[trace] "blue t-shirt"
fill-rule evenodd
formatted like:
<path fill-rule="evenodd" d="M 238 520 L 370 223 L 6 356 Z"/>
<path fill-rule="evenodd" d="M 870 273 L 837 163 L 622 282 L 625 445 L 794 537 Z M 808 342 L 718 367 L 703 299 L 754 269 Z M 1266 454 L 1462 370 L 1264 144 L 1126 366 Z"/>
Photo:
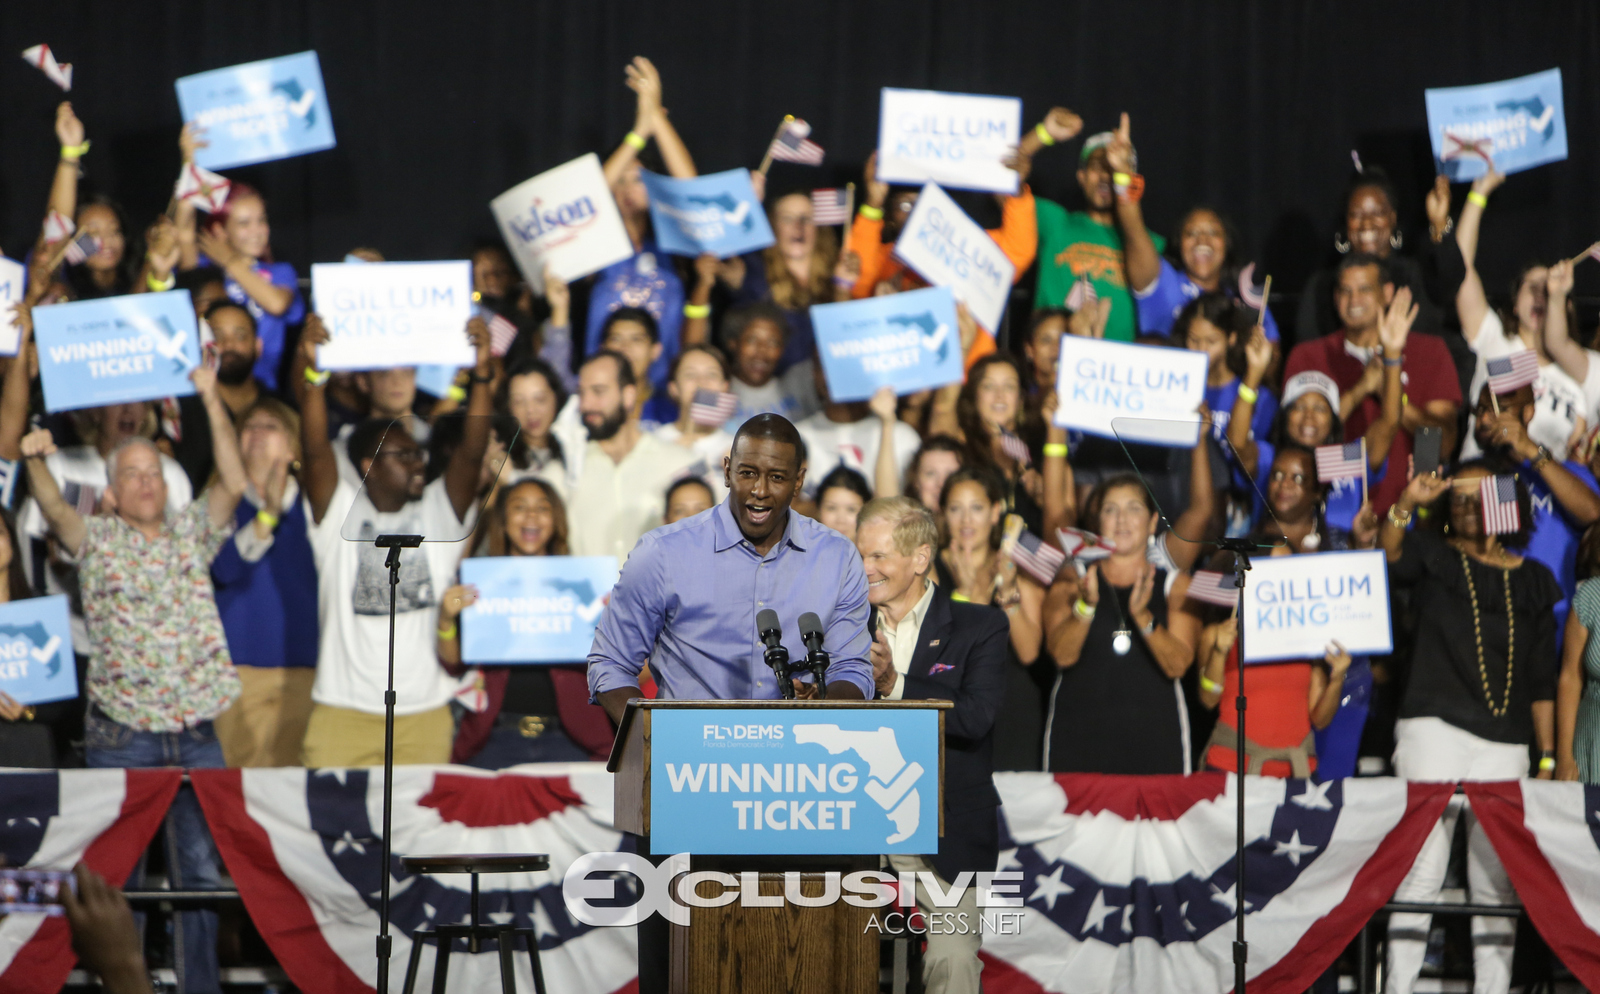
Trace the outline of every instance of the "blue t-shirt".
<path fill-rule="evenodd" d="M 589 356 L 600 348 L 601 328 L 609 313 L 623 307 L 640 307 L 652 314 L 658 321 L 662 353 L 647 371 L 655 390 L 664 391 L 671 362 L 679 352 L 685 295 L 684 288 L 670 259 L 652 243 L 646 243 L 637 253 L 600 271 L 591 291 L 584 353 Z"/>
<path fill-rule="evenodd" d="M 1250 477 L 1225 440 L 1241 381 L 1235 378 L 1227 384 L 1217 387 L 1207 385 L 1204 395 L 1206 404 L 1213 416 L 1212 435 L 1222 452 L 1227 453 L 1230 466 L 1230 480 L 1226 487 L 1238 498 L 1230 502 L 1230 518 L 1227 531 L 1229 537 L 1240 537 L 1250 534 L 1259 522 L 1263 505 L 1261 494 L 1265 491 L 1265 471 L 1257 471 L 1258 487 L 1253 485 Z M 1267 453 L 1263 466 L 1270 468 L 1270 446 L 1265 441 L 1277 413 L 1278 403 L 1274 393 L 1262 386 L 1253 409 L 1251 435 L 1257 441 L 1258 451 Z M 1248 507 L 1248 520 L 1243 516 Z"/>
<path fill-rule="evenodd" d="M 1584 529 L 1570 520 L 1560 508 L 1552 492 L 1540 476 L 1525 467 L 1519 475 L 1528 484 L 1534 529 L 1523 555 L 1546 566 L 1553 574 L 1564 595 L 1555 608 L 1558 652 L 1572 595 L 1576 586 L 1575 568 L 1577 550 Z M 1565 461 L 1564 467 L 1592 490 L 1600 491 L 1595 478 L 1586 466 L 1576 461 Z"/>
<path fill-rule="evenodd" d="M 278 374 L 284 350 L 287 326 L 303 322 L 305 315 L 305 302 L 299 290 L 297 274 L 293 266 L 287 262 L 258 263 L 252 268 L 275 286 L 292 290 L 293 297 L 288 309 L 283 315 L 272 315 L 263 308 L 230 276 L 225 277 L 225 293 L 230 300 L 245 307 L 255 320 L 258 338 L 261 344 L 261 352 L 252 374 L 272 391 L 276 391 L 278 386 Z"/>
<path fill-rule="evenodd" d="M 1363 501 L 1362 481 L 1358 478 L 1351 477 L 1332 481 L 1325 497 L 1324 521 L 1328 526 L 1346 531 L 1353 531 L 1353 523 Z M 1264 493 L 1267 480 L 1275 454 L 1275 448 L 1272 444 L 1258 441 L 1258 471 L 1257 480 Z M 1387 459 L 1378 469 L 1372 470 L 1369 466 L 1367 473 L 1367 490 L 1370 495 L 1385 478 L 1388 464 Z"/>
<path fill-rule="evenodd" d="M 1141 334 L 1169 335 L 1177 316 L 1188 303 L 1197 298 L 1205 291 L 1189 277 L 1176 268 L 1165 257 L 1161 257 L 1159 274 L 1156 282 L 1142 294 L 1134 292 Z M 1269 341 L 1277 342 L 1279 338 L 1278 326 L 1268 307 L 1263 317 L 1264 334 Z M 1222 286 L 1222 292 L 1237 300 L 1239 295 L 1234 287 Z"/>

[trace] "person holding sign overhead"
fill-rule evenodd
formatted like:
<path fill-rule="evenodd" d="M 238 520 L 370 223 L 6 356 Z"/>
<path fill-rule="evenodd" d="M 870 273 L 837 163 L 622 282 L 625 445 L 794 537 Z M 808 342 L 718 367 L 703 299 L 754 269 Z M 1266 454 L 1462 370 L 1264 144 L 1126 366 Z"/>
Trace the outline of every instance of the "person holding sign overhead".
<path fill-rule="evenodd" d="M 60 145 L 60 153 L 49 196 L 47 215 L 40 248 L 57 245 L 70 235 L 88 235 L 94 240 L 86 257 L 78 264 L 64 265 L 64 278 L 76 299 L 87 299 L 126 294 L 134 292 L 138 261 L 128 249 L 128 226 L 122 209 L 114 201 L 102 196 L 90 197 L 80 204 L 78 187 L 81 158 L 90 151 L 91 144 L 85 136 L 85 127 L 67 100 L 57 107 L 55 129 Z M 64 228 L 52 238 L 52 227 Z"/>
<path fill-rule="evenodd" d="M 572 665 L 484 666 L 480 671 L 488 707 L 465 715 L 457 731 L 450 761 L 486 769 L 498 769 L 531 762 L 580 762 L 604 755 L 610 748 L 613 731 L 602 710 L 588 702 L 584 665 L 578 660 Z M 480 534 L 486 534 L 488 556 L 568 556 L 566 506 L 552 487 L 540 479 L 524 479 L 501 491 L 498 499 L 486 510 Z M 478 601 L 479 589 L 465 583 L 449 587 L 441 597 L 435 644 L 441 664 L 456 673 L 462 665 L 461 612 Z"/>
<path fill-rule="evenodd" d="M 355 426 L 346 443 L 350 460 L 364 485 L 343 478 L 327 430 L 326 371 L 316 371 L 317 348 L 330 339 L 320 316 L 309 316 L 301 340 L 303 484 L 311 521 L 308 531 L 319 580 L 320 649 L 303 757 L 309 767 L 382 765 L 385 752 L 384 692 L 388 659 L 390 602 L 384 550 L 344 538 L 346 521 L 353 519 L 351 534 L 413 534 L 438 537 L 458 535 L 480 489 L 483 461 L 490 437 L 490 332 L 481 318 L 470 319 L 465 332 L 476 351 L 463 437 L 438 480 L 425 480 L 426 453 L 409 432 L 385 419 L 368 419 Z M 438 592 L 455 572 L 461 547 L 453 542 L 427 542 L 403 559 L 397 601 L 394 668 L 397 702 L 394 732 L 394 763 L 447 763 L 454 724 L 447 706 L 457 688 L 438 661 L 433 638 Z"/>
<path fill-rule="evenodd" d="M 670 176 L 689 179 L 698 175 L 693 159 L 669 119 L 667 110 L 662 106 L 661 76 L 650 60 L 639 55 L 625 69 L 627 85 L 637 94 L 635 124 L 604 164 L 604 172 L 636 254 L 599 271 L 591 291 L 584 351 L 592 355 L 600 346 L 604 321 L 609 313 L 623 306 L 643 307 L 659 321 L 659 339 L 664 353 L 650 366 L 650 379 L 656 388 L 665 388 L 667 364 L 678 352 L 685 307 L 685 290 L 674 268 L 655 243 L 652 233 L 649 196 L 641 176 L 640 155 L 653 138 Z"/>
<path fill-rule="evenodd" d="M 170 516 L 160 454 L 148 439 L 135 435 L 114 449 L 107 458 L 106 515 L 86 516 L 66 501 L 44 461 L 56 448 L 48 429 L 34 430 L 21 443 L 34 495 L 56 538 L 78 561 L 90 656 L 85 734 L 86 764 L 92 768 L 129 768 L 176 765 L 192 768 L 222 768 L 225 760 L 212 723 L 241 692 L 212 590 L 209 566 L 234 529 L 233 513 L 248 484 L 228 412 L 217 392 L 213 369 L 201 364 L 189 374 L 210 415 L 218 476 L 204 497 Z M 192 789 L 183 789 L 167 815 L 168 879 L 176 889 L 217 890 L 220 880 L 214 846 Z M 216 990 L 216 912 L 196 910 L 180 913 L 174 940 L 180 952 L 179 985 L 181 989 Z"/>
<path fill-rule="evenodd" d="M 1430 474 L 1413 477 L 1384 518 L 1380 538 L 1394 584 L 1411 588 L 1417 627 L 1410 660 L 1411 674 L 1396 722 L 1395 775 L 1410 780 L 1449 781 L 1526 778 L 1530 745 L 1542 752 L 1536 776 L 1549 780 L 1555 768 L 1554 704 L 1557 673 L 1555 607 L 1563 595 L 1548 567 L 1520 553 L 1528 545 L 1532 520 L 1528 490 L 1504 463 L 1479 460 L 1460 465 L 1453 479 Z M 1393 899 L 1398 902 L 1437 902 L 1444 882 L 1455 824 L 1466 799 L 1458 794 L 1430 834 Z M 1515 918 L 1473 918 L 1475 990 L 1504 993 L 1510 986 Z M 1398 912 L 1390 917 L 1387 991 L 1411 992 L 1423 962 L 1431 915 Z M 1514 905 L 1518 898 L 1497 855 L 1474 819 L 1467 847 L 1470 900 L 1477 904 Z M 1430 521 L 1444 520 L 1444 535 L 1424 526 L 1407 529 L 1421 508 L 1433 509 Z"/>

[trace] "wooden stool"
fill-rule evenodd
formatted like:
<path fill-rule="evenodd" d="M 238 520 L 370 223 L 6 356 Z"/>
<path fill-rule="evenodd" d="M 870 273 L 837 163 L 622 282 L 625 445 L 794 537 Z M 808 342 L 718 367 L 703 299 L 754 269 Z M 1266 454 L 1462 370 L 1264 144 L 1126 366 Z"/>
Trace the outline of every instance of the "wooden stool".
<path fill-rule="evenodd" d="M 471 874 L 470 925 L 437 925 L 432 928 L 417 928 L 412 935 L 412 945 L 402 994 L 412 994 L 425 939 L 432 938 L 436 940 L 436 957 L 432 989 L 433 994 L 445 994 L 450 949 L 455 937 L 466 938 L 470 953 L 478 953 L 480 937 L 491 936 L 497 938 L 503 994 L 516 994 L 512 954 L 515 937 L 525 935 L 536 994 L 546 994 L 534 928 L 516 928 L 509 925 L 479 924 L 479 873 L 540 872 L 549 868 L 549 857 L 543 854 L 451 854 L 401 856 L 401 864 L 412 874 Z"/>

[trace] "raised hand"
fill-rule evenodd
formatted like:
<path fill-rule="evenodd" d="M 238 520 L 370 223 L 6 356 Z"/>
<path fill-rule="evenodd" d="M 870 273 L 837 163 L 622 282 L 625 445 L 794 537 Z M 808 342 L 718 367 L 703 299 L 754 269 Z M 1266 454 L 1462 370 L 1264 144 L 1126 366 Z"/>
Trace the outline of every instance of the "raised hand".
<path fill-rule="evenodd" d="M 1129 606 L 1129 618 L 1142 629 L 1148 626 L 1154 619 L 1149 609 L 1149 605 L 1153 592 L 1155 569 L 1152 564 L 1146 562 L 1130 593 Z"/>
<path fill-rule="evenodd" d="M 1080 599 L 1092 607 L 1097 606 L 1100 595 L 1098 564 L 1090 565 L 1080 586 Z"/>
<path fill-rule="evenodd" d="M 1069 140 L 1081 132 L 1083 125 L 1081 117 L 1065 107 L 1053 107 L 1041 122 L 1048 134 L 1057 142 Z"/>
<path fill-rule="evenodd" d="M 694 268 L 698 287 L 708 289 L 713 285 L 717 277 L 721 261 L 714 253 L 702 253 L 694 260 Z"/>
<path fill-rule="evenodd" d="M 1571 293 L 1574 283 L 1574 264 L 1572 260 L 1564 259 L 1550 266 L 1546 286 L 1549 297 L 1553 298 L 1560 297 L 1564 300 Z"/>
<path fill-rule="evenodd" d="M 1245 355 L 1248 373 L 1257 384 L 1264 378 L 1273 358 L 1274 352 L 1272 343 L 1267 339 L 1262 328 L 1258 325 L 1253 330 L 1245 345 Z"/>
<path fill-rule="evenodd" d="M 1487 171 L 1473 181 L 1471 190 L 1486 197 L 1504 183 L 1506 177 L 1496 167 L 1491 158 L 1487 164 Z"/>
<path fill-rule="evenodd" d="M 1338 641 L 1331 641 L 1325 649 L 1324 660 L 1332 672 L 1330 679 L 1337 679 L 1341 680 L 1353 661 L 1349 652 Z"/>
<path fill-rule="evenodd" d="M 1425 197 L 1425 208 L 1431 231 L 1441 238 L 1450 219 L 1450 185 L 1448 177 L 1441 174 L 1436 176 L 1434 184 Z"/>
<path fill-rule="evenodd" d="M 869 655 L 873 670 L 874 683 L 880 693 L 885 694 L 892 692 L 898 675 L 894 667 L 890 648 L 882 631 L 875 630 L 870 648 Z"/>
<path fill-rule="evenodd" d="M 1370 500 L 1362 503 L 1352 522 L 1352 535 L 1357 548 L 1372 548 L 1375 544 L 1379 533 L 1380 521 L 1370 502 Z"/>
<path fill-rule="evenodd" d="M 978 325 L 965 303 L 958 301 L 956 305 L 959 330 L 963 355 L 967 354 L 976 340 L 978 332 Z"/>
<path fill-rule="evenodd" d="M 13 698 L 0 690 L 0 720 L 15 721 L 23 715 L 24 707 Z"/>
<path fill-rule="evenodd" d="M 199 396 L 204 400 L 208 401 L 215 396 L 217 381 L 215 369 L 211 363 L 202 361 L 190 371 L 189 378 L 194 385 Z"/>
<path fill-rule="evenodd" d="M 861 270 L 861 260 L 858 253 L 848 249 L 840 254 L 833 271 L 833 278 L 837 286 L 846 282 L 852 287 L 858 281 Z"/>
<path fill-rule="evenodd" d="M 58 105 L 55 126 L 55 132 L 61 146 L 81 146 L 85 139 L 85 127 L 77 117 L 70 101 L 64 101 Z"/>
<path fill-rule="evenodd" d="M 893 387 L 886 385 L 878 388 L 869 400 L 869 410 L 883 421 L 892 423 L 896 416 L 898 404 L 898 397 Z"/>
<path fill-rule="evenodd" d="M 878 180 L 876 170 L 877 152 L 875 151 L 869 155 L 865 165 L 863 177 L 867 205 L 876 208 L 881 209 L 885 203 L 889 192 L 889 185 Z"/>
<path fill-rule="evenodd" d="M 476 368 L 480 376 L 487 374 L 492 356 L 491 348 L 492 338 L 485 321 L 481 317 L 473 316 L 466 325 L 466 333 L 469 341 L 476 351 Z"/>
<path fill-rule="evenodd" d="M 1124 111 L 1120 117 L 1119 125 L 1107 147 L 1107 163 L 1114 172 L 1126 173 L 1130 174 L 1137 171 L 1136 165 L 1137 159 L 1135 150 L 1131 141 L 1131 128 L 1129 115 Z"/>
<path fill-rule="evenodd" d="M 197 231 L 197 244 L 200 251 L 218 267 L 225 270 L 235 262 L 242 258 L 225 237 L 208 228 Z"/>
<path fill-rule="evenodd" d="M 446 590 L 440 602 L 440 610 L 441 620 L 455 621 L 466 608 L 477 602 L 479 592 L 475 586 L 468 584 L 456 584 Z"/>
<path fill-rule="evenodd" d="M 58 450 L 52 435 L 47 428 L 38 428 L 31 431 L 21 440 L 20 447 L 23 458 L 28 459 L 42 459 L 54 454 Z"/>
<path fill-rule="evenodd" d="M 732 290 L 738 290 L 743 284 L 746 274 L 746 264 L 741 256 L 733 256 L 720 262 L 718 266 L 718 278 Z"/>
<path fill-rule="evenodd" d="M 1398 357 L 1403 351 L 1411 328 L 1419 312 L 1419 306 L 1413 302 L 1410 287 L 1401 286 L 1395 293 L 1392 301 L 1382 314 L 1379 323 L 1379 336 L 1386 356 Z"/>
<path fill-rule="evenodd" d="M 662 87 L 659 73 L 648 58 L 637 56 L 625 68 L 626 85 L 637 94 L 636 122 L 633 130 L 642 137 L 647 137 L 653 129 L 657 115 L 662 106 Z"/>
<path fill-rule="evenodd" d="M 1453 478 L 1431 474 L 1426 474 L 1412 477 L 1402 494 L 1401 499 L 1410 501 L 1413 509 L 1430 505 L 1451 488 Z"/>
<path fill-rule="evenodd" d="M 205 133 L 205 129 L 201 128 L 193 122 L 187 122 L 181 130 L 179 137 L 179 144 L 183 163 L 187 165 L 193 162 L 198 149 L 208 147 L 209 143 L 202 137 Z"/>
<path fill-rule="evenodd" d="M 309 367 L 313 369 L 317 369 L 317 347 L 329 343 L 331 338 L 320 316 L 313 312 L 308 315 L 303 326 L 300 342 L 302 353 Z"/>
<path fill-rule="evenodd" d="M 568 322 L 570 311 L 570 290 L 568 284 L 557 275 L 551 267 L 546 266 L 543 275 L 543 293 L 551 308 L 551 322 L 554 327 L 564 327 Z"/>
<path fill-rule="evenodd" d="M 147 259 L 152 276 L 165 280 L 178 264 L 181 253 L 177 227 L 169 217 L 162 215 L 146 230 Z"/>

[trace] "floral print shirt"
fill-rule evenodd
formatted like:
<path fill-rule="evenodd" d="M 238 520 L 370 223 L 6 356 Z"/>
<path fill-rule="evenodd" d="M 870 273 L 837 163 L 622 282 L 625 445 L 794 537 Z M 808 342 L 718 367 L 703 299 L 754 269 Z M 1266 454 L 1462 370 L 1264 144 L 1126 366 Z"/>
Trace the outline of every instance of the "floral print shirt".
<path fill-rule="evenodd" d="M 79 574 L 90 641 L 89 698 L 114 722 L 143 732 L 177 732 L 217 717 L 240 695 L 240 681 L 232 664 L 213 593 L 209 565 L 234 529 L 232 515 L 223 526 L 212 523 L 207 500 L 198 498 L 169 520 L 160 535 L 153 541 L 116 515 L 89 517 L 79 559 Z"/>

